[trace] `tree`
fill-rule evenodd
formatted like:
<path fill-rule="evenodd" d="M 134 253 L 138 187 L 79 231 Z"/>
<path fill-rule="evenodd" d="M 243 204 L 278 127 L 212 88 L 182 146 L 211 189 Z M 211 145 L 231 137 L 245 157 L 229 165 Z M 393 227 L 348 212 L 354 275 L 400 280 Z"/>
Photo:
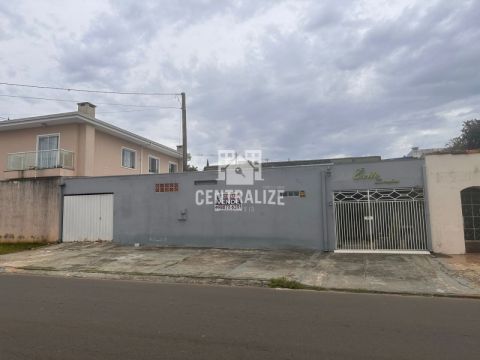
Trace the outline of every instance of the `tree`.
<path fill-rule="evenodd" d="M 185 171 L 198 171 L 198 167 L 188 164 L 187 165 L 187 169 L 186 167 Z"/>
<path fill-rule="evenodd" d="M 184 170 L 185 172 L 194 171 L 198 171 L 198 167 L 188 164 L 188 162 L 190 162 L 192 158 L 191 154 L 189 152 L 187 155 L 187 165 L 185 169 Z"/>
<path fill-rule="evenodd" d="M 453 138 L 449 142 L 446 146 L 452 150 L 465 150 L 480 149 L 480 120 L 474 119 L 472 120 L 464 121 L 460 136 Z"/>

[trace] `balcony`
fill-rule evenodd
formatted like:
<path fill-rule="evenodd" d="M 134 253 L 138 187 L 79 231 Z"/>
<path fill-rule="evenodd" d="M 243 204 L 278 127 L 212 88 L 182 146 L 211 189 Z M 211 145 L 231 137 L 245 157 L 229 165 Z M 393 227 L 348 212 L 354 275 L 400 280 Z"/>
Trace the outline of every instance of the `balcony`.
<path fill-rule="evenodd" d="M 20 171 L 31 170 L 54 169 L 67 169 L 74 170 L 74 153 L 67 150 L 60 149 L 58 150 L 48 150 L 13 153 L 8 154 L 6 171 Z"/>

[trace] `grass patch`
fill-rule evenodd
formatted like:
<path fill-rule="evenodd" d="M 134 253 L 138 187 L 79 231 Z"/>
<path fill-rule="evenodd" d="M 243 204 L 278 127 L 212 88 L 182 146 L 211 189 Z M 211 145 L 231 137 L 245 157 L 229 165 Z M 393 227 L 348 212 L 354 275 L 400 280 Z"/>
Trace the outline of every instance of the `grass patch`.
<path fill-rule="evenodd" d="M 0 255 L 18 252 L 28 250 L 34 249 L 39 247 L 47 245 L 47 243 L 0 243 Z"/>
<path fill-rule="evenodd" d="M 280 277 L 282 278 L 273 278 L 269 280 L 268 286 L 271 288 L 279 288 L 298 289 L 309 289 L 313 288 L 309 286 L 301 283 L 295 280 L 290 280 L 285 277 Z"/>

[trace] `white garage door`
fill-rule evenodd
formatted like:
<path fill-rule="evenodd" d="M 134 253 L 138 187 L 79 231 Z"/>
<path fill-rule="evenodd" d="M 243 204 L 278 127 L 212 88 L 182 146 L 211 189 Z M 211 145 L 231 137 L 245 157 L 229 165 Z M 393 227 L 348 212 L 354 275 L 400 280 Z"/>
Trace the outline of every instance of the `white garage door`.
<path fill-rule="evenodd" d="M 97 195 L 84 195 L 64 196 L 63 225 L 63 242 L 80 241 L 95 241 L 100 240 L 109 241 L 113 240 L 113 194 L 101 194 Z"/>

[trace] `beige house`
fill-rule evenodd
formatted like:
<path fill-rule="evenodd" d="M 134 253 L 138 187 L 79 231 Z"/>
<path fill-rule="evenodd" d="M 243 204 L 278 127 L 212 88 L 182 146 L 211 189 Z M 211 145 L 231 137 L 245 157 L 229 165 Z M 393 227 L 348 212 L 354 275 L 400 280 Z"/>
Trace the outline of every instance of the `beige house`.
<path fill-rule="evenodd" d="M 182 153 L 175 150 L 95 118 L 95 105 L 86 102 L 77 104 L 79 111 L 4 121 L 0 121 L 0 180 L 60 176 L 89 176 L 132 175 L 177 172 L 182 171 Z"/>

